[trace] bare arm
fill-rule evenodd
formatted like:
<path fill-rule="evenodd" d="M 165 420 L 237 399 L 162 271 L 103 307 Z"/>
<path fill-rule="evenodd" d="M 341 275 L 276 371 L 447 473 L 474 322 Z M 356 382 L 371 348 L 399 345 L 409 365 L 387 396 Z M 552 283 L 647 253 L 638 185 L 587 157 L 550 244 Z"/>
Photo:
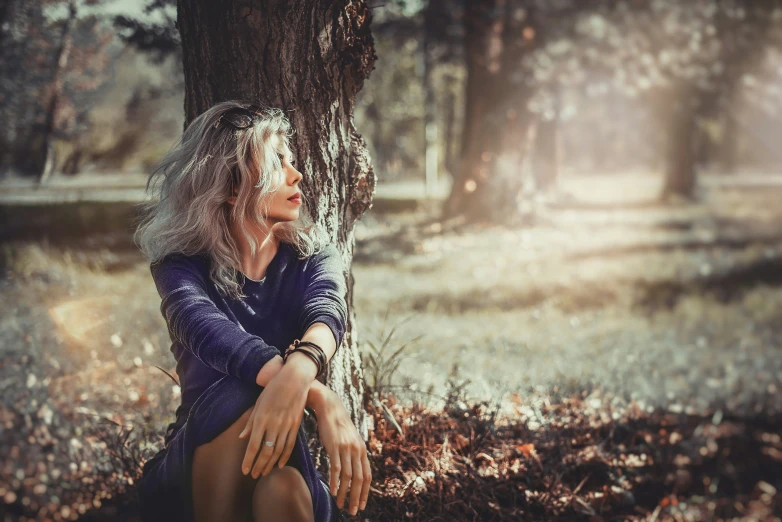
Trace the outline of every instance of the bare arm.
<path fill-rule="evenodd" d="M 304 354 L 294 353 L 289 358 L 287 362 L 283 363 L 281 356 L 276 356 L 266 363 L 259 372 L 256 379 L 256 383 L 261 386 L 265 387 L 278 372 L 285 366 L 289 366 L 296 367 L 297 371 L 307 372 L 311 373 L 312 381 L 309 388 L 307 399 L 306 406 L 317 411 L 326 392 L 330 391 L 329 388 L 315 378 L 316 367 L 313 361 Z"/>

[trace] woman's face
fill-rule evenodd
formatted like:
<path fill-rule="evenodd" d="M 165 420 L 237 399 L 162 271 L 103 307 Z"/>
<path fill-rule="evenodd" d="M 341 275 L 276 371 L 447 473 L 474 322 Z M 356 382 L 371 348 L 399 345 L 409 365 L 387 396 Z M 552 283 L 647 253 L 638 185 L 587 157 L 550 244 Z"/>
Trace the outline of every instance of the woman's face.
<path fill-rule="evenodd" d="M 298 219 L 302 199 L 301 198 L 300 182 L 303 176 L 294 166 L 295 162 L 289 149 L 279 140 L 277 140 L 276 147 L 280 161 L 283 167 L 283 180 L 277 191 L 274 195 L 269 207 L 267 218 L 268 226 L 272 226 L 277 223 L 291 221 Z"/>
<path fill-rule="evenodd" d="M 291 152 L 277 136 L 271 136 L 272 144 L 277 153 L 283 168 L 282 182 L 277 188 L 268 207 L 268 213 L 266 217 L 266 221 L 269 228 L 280 222 L 294 221 L 299 218 L 301 199 L 300 181 L 304 177 L 295 167 Z M 235 195 L 227 200 L 232 206 L 236 201 Z"/>

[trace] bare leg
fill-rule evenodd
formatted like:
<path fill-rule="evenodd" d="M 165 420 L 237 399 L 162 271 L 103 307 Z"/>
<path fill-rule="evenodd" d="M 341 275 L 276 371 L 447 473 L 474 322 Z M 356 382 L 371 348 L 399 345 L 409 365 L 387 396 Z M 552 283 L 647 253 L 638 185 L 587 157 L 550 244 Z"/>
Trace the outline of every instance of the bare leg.
<path fill-rule="evenodd" d="M 248 439 L 239 439 L 238 435 L 244 428 L 252 409 L 248 409 L 235 423 L 211 441 L 196 448 L 193 459 L 192 481 L 195 522 L 241 521 L 252 521 L 251 512 L 253 493 L 256 481 L 251 475 L 244 475 L 241 471 L 241 466 L 248 443 Z"/>
<path fill-rule="evenodd" d="M 253 495 L 253 514 L 254 522 L 280 522 L 284 521 L 297 522 L 314 522 L 313 500 L 306 482 L 299 470 L 292 466 L 286 464 L 283 468 L 274 467 L 268 475 L 259 477 Z"/>

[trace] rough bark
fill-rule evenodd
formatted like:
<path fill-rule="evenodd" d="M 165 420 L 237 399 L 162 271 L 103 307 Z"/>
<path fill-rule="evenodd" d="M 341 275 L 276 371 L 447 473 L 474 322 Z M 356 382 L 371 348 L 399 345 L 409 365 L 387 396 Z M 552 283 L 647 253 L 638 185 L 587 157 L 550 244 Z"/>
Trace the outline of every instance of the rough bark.
<path fill-rule="evenodd" d="M 370 27 L 371 12 L 363 1 L 281 0 L 216 2 L 209 0 L 179 0 L 177 25 L 181 35 L 185 78 L 185 125 L 216 102 L 232 99 L 248 99 L 285 110 L 295 130 L 291 144 L 304 177 L 302 190 L 312 204 L 313 218 L 324 226 L 342 254 L 346 265 L 347 299 L 350 312 L 344 340 L 331 362 L 325 381 L 342 399 L 361 434 L 366 438 L 368 429 L 364 405 L 364 385 L 353 308 L 353 277 L 350 269 L 354 246 L 354 223 L 371 205 L 375 184 L 375 177 L 364 141 L 353 125 L 354 98 L 373 68 L 376 57 Z M 320 444 L 315 442 L 316 462 L 320 462 Z"/>

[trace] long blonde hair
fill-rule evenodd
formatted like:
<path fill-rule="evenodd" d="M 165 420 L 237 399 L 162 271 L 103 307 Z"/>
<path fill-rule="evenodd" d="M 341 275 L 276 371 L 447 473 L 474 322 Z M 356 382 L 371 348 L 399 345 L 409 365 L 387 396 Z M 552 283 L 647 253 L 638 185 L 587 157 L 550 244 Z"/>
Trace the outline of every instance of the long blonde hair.
<path fill-rule="evenodd" d="M 262 108 L 248 129 L 236 129 L 228 124 L 217 125 L 218 120 L 226 111 L 239 107 L 250 107 L 250 103 L 233 100 L 218 103 L 194 119 L 166 155 L 154 168 L 146 184 L 146 191 L 152 198 L 139 205 L 141 219 L 133 240 L 153 265 L 169 254 L 180 253 L 185 255 L 208 254 L 211 260 L 210 276 L 220 292 L 238 299 L 244 297 L 239 281 L 240 273 L 235 267 L 241 266 L 238 248 L 229 231 L 230 220 L 237 220 L 255 255 L 259 244 L 243 227 L 246 219 L 254 221 L 263 229 L 271 200 L 284 180 L 283 167 L 270 137 L 276 135 L 287 150 L 293 130 L 282 110 L 274 108 Z M 313 223 L 303 194 L 299 220 L 274 224 L 272 234 L 280 241 L 293 245 L 301 259 L 317 253 L 330 241 L 321 227 Z M 226 202 L 233 194 L 236 185 L 236 204 L 231 205 Z"/>

